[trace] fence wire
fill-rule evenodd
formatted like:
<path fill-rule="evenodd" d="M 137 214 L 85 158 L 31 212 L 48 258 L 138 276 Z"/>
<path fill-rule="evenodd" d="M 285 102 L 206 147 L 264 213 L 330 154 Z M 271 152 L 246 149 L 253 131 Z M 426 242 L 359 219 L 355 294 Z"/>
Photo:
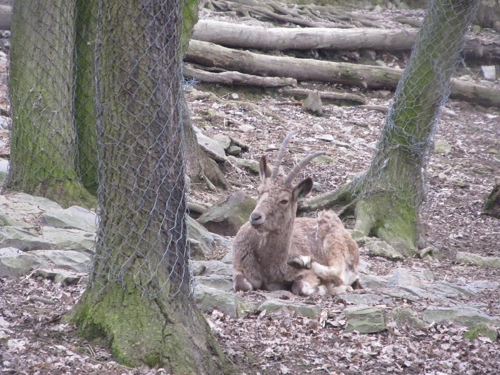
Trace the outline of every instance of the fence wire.
<path fill-rule="evenodd" d="M 450 93 L 452 73 L 463 58 L 461 54 L 465 40 L 464 35 L 470 25 L 479 5 L 480 0 L 431 0 L 408 64 L 399 82 L 395 93 L 390 103 L 382 132 L 377 144 L 377 151 L 366 172 L 353 180 L 349 190 L 359 197 L 364 197 L 384 191 L 390 191 L 393 199 L 403 201 L 417 210 L 426 199 L 425 170 L 441 111 Z"/>
<path fill-rule="evenodd" d="M 56 0 L 49 2 L 25 0 L 15 2 L 13 11 L 9 92 L 12 108 L 12 157 L 9 175 L 11 186 L 29 192 L 25 187 L 36 183 L 38 189 L 30 190 L 41 194 L 54 179 L 81 185 L 92 193 L 97 193 L 99 224 L 90 282 L 96 287 L 104 287 L 110 282 L 120 282 L 125 287 L 133 286 L 141 289 L 143 295 L 154 296 L 161 293 L 191 295 L 192 291 L 189 264 L 189 246 L 186 223 L 184 136 L 182 122 L 182 73 L 181 61 L 196 15 L 196 0 Z"/>

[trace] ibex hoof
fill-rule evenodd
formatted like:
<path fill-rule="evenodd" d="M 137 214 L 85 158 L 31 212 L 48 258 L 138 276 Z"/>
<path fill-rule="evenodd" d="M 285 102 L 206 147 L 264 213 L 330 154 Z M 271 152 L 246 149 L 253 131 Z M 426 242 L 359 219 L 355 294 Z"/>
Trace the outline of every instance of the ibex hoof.
<path fill-rule="evenodd" d="M 310 269 L 311 267 L 311 257 L 309 256 L 299 256 L 288 260 L 288 262 L 287 262 L 289 266 L 300 269 Z"/>

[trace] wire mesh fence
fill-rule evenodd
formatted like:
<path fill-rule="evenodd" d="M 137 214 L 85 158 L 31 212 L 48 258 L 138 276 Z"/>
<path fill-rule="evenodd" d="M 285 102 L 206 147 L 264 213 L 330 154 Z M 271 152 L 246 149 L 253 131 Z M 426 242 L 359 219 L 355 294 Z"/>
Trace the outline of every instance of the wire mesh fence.
<path fill-rule="evenodd" d="M 192 293 L 189 266 L 189 247 L 186 224 L 184 136 L 182 122 L 182 56 L 187 46 L 186 34 L 190 32 L 196 16 L 196 1 L 183 0 L 112 0 L 57 0 L 48 2 L 28 1 L 15 2 L 13 11 L 9 91 L 12 108 L 11 163 L 7 187 L 61 201 L 58 196 L 67 195 L 75 199 L 84 194 L 97 193 L 97 206 L 99 225 L 91 276 L 91 285 L 104 288 L 110 281 L 140 288 L 144 295 L 153 296 L 160 293 L 188 295 Z"/>
<path fill-rule="evenodd" d="M 480 1 L 433 0 L 429 2 L 429 6 L 408 64 L 391 101 L 382 132 L 378 140 L 377 151 L 366 172 L 353 181 L 349 189 L 359 197 L 364 197 L 384 191 L 391 191 L 394 201 L 398 199 L 417 209 L 424 202 L 426 195 L 425 170 L 441 111 L 450 93 L 452 74 L 462 59 L 461 52 L 464 46 L 465 36 L 479 5 Z"/>

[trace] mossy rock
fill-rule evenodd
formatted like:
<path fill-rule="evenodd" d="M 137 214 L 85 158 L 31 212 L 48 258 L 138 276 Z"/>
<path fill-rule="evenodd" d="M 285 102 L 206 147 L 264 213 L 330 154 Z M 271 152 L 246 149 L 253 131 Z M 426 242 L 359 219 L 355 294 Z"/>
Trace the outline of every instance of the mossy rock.
<path fill-rule="evenodd" d="M 256 204 L 256 200 L 248 196 L 242 191 L 238 191 L 230 196 L 222 199 L 217 202 L 198 218 L 198 222 L 205 226 L 210 232 L 216 233 L 225 236 L 235 236 L 241 226 L 247 222 L 251 213 L 255 208 Z"/>
<path fill-rule="evenodd" d="M 377 333 L 386 330 L 385 318 L 383 309 L 374 307 L 358 306 L 353 307 L 349 307 L 344 310 L 347 322 L 346 331 L 356 331 L 360 333 Z"/>

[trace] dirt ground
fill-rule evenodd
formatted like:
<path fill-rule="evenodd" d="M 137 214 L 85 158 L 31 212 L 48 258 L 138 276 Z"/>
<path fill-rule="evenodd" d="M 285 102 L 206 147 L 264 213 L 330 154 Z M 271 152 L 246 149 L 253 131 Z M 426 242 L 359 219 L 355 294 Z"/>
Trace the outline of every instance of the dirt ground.
<path fill-rule="evenodd" d="M 473 340 L 463 338 L 464 328 L 449 324 L 435 324 L 421 329 L 389 327 L 386 332 L 364 335 L 345 331 L 345 318 L 342 312 L 345 302 L 341 297 L 324 296 L 310 299 L 321 304 L 323 312 L 318 320 L 284 314 L 280 315 L 250 314 L 240 319 L 233 319 L 216 311 L 206 317 L 229 360 L 235 364 L 237 374 L 498 374 L 500 363 L 500 343 L 483 337 Z M 424 260 L 410 259 L 396 263 L 380 258 L 370 258 L 362 250 L 361 257 L 369 263 L 371 274 L 386 275 L 398 267 L 430 270 L 439 279 L 466 285 L 475 280 L 500 281 L 500 270 L 455 264 L 453 260 L 457 251 L 471 252 L 485 256 L 500 256 L 500 220 L 480 214 L 485 197 L 500 177 L 500 110 L 451 100 L 445 106 L 437 130 L 436 139 L 445 141 L 451 146 L 448 152 L 432 153 L 427 169 L 428 197 L 421 213 L 428 243 L 438 250 L 438 257 Z M 327 165 L 311 163 L 300 177 L 311 176 L 327 191 L 336 189 L 367 168 L 385 115 L 378 111 L 324 103 L 324 116 L 317 117 L 305 112 L 295 99 L 281 95 L 279 90 L 264 91 L 259 89 L 218 87 L 190 83 L 186 93 L 194 122 L 206 135 L 226 134 L 250 146 L 249 151 L 242 154 L 243 158 L 254 160 L 265 154 L 272 160 L 283 137 L 290 129 L 298 130 L 284 161 L 284 169 L 289 170 L 294 163 L 311 151 L 325 150 L 335 161 Z M 110 353 L 100 344 L 88 342 L 76 336 L 73 326 L 61 322 L 62 315 L 71 309 L 85 288 L 84 284 L 65 286 L 29 275 L 18 279 L 0 278 L 0 327 L 8 327 L 10 349 L 0 355 L 0 372 L 4 374 L 166 374 L 162 369 L 128 369 L 114 362 Z M 228 191 L 208 192 L 201 186 L 191 185 L 191 198 L 211 204 L 222 196 L 240 189 L 255 197 L 259 177 L 229 166 L 223 170 L 234 186 Z M 356 92 L 366 96 L 372 104 L 387 106 L 393 93 L 385 90 L 369 91 L 335 85 L 307 83 L 300 87 L 343 92 Z M 495 317 L 500 318 L 500 290 L 478 293 L 470 302 Z M 466 63 L 459 68 L 458 76 L 465 75 L 476 81 L 481 80 L 478 63 Z M 378 57 L 389 65 L 404 65 L 406 57 L 383 53 Z M 423 310 L 426 302 L 401 300 L 399 306 L 411 305 L 413 310 Z M 315 138 L 323 134 L 333 135 L 334 142 L 326 142 Z M 246 295 L 249 299 L 264 300 L 265 296 L 258 292 Z M 500 80 L 491 85 L 500 90 Z M 2 346 L 8 337 L 0 337 Z"/>

